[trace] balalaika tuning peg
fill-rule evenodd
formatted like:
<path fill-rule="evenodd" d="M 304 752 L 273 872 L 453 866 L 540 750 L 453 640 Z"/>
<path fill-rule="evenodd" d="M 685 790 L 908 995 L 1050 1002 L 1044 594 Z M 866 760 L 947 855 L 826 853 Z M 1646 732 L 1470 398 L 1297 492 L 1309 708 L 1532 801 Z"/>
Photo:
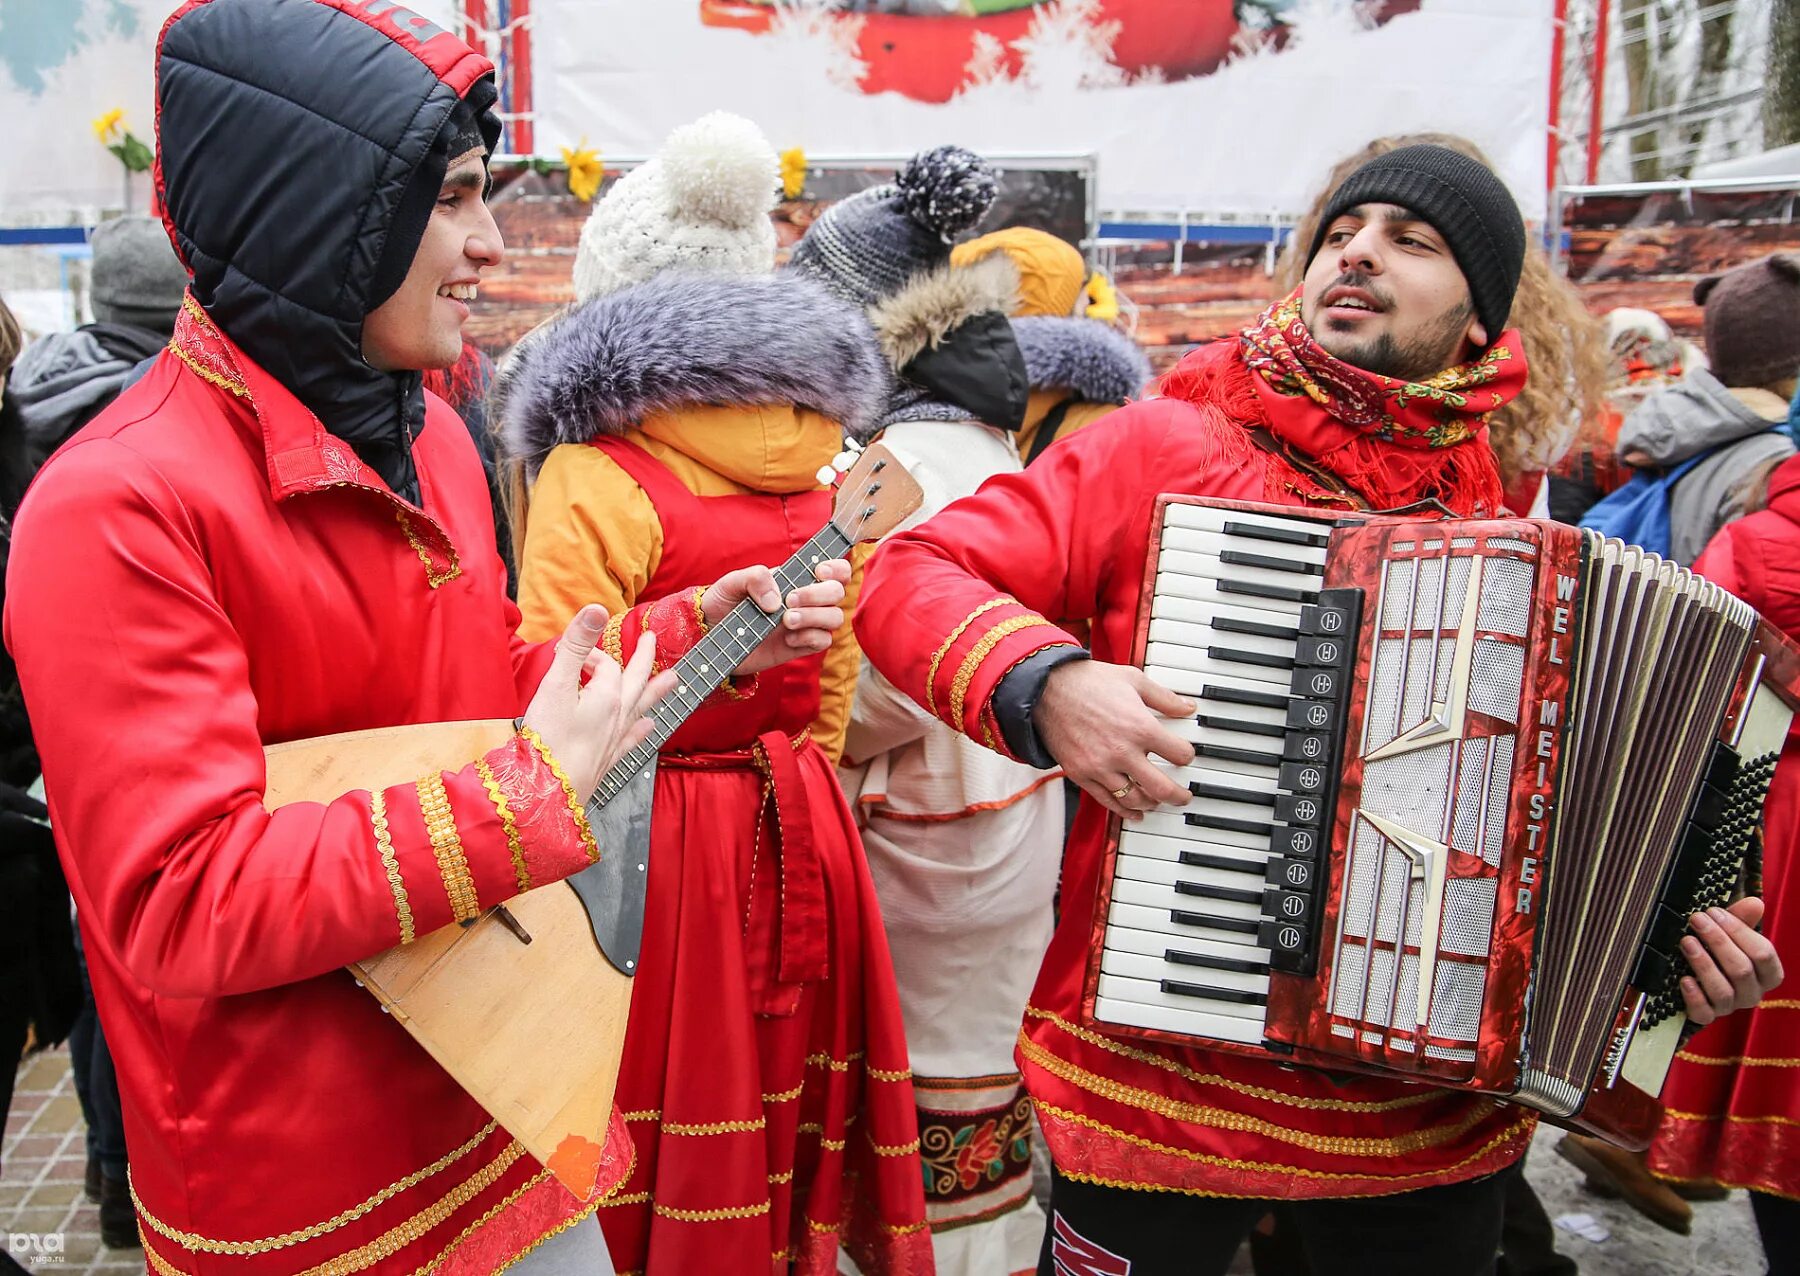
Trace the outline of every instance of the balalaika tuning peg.
<path fill-rule="evenodd" d="M 834 483 L 839 473 L 831 464 L 820 468 L 816 473 L 815 478 L 822 486 L 829 486 Z"/>
<path fill-rule="evenodd" d="M 845 473 L 856 464 L 857 457 L 855 453 L 845 450 L 835 455 L 832 460 L 831 465 L 838 473 Z"/>

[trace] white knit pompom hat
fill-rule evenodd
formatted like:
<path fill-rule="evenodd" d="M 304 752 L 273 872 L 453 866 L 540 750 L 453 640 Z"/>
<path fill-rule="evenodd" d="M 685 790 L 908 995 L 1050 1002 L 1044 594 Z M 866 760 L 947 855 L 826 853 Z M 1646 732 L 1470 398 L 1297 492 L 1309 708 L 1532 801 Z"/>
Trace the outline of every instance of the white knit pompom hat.
<path fill-rule="evenodd" d="M 672 132 L 657 155 L 619 180 L 594 208 L 580 236 L 573 283 L 579 301 L 635 284 L 673 268 L 741 276 L 771 273 L 778 241 L 768 214 L 778 200 L 779 160 L 770 143 L 750 120 L 724 112 L 713 112 Z"/>

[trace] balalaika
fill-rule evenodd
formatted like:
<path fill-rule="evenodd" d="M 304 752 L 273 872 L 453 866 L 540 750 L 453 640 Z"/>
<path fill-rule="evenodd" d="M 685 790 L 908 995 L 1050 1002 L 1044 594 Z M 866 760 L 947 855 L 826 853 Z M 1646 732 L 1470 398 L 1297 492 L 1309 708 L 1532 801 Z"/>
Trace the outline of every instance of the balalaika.
<path fill-rule="evenodd" d="M 1170 770 L 1193 798 L 1114 831 L 1103 870 L 1085 1012 L 1111 1031 L 1337 1069 L 1378 1072 L 1497 1096 L 1631 1147 L 1647 1143 L 1662 1082 L 1683 1034 L 1679 943 L 1692 910 L 1727 903 L 1757 877 L 1761 804 L 1800 695 L 1800 654 L 1747 605 L 1681 567 L 1588 531 L 1532 520 L 1446 521 L 1304 514 L 1294 509 L 1161 497 L 1135 659 L 1158 682 L 1197 701 L 1199 713 L 1176 728 L 1197 750 L 1191 767 Z"/>

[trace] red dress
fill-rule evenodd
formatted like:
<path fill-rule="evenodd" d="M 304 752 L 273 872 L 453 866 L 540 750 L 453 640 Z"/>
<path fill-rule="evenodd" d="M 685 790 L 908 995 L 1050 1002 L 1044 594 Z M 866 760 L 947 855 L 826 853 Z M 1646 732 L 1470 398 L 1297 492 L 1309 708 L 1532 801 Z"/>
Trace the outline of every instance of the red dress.
<path fill-rule="evenodd" d="M 599 1213 L 619 1271 L 664 1273 L 835 1272 L 839 1240 L 868 1274 L 931 1270 L 910 1073 L 889 954 L 861 845 L 831 764 L 806 731 L 818 714 L 820 656 L 791 662 L 716 693 L 670 740 L 659 758 L 644 940 L 617 1099 L 632 1132 L 639 1159 L 626 1185 Z M 660 561 L 639 602 L 671 595 L 749 564 L 782 564 L 805 544 L 831 514 L 828 492 L 697 497 L 648 452 L 620 438 L 595 442 L 650 495 L 665 531 Z M 614 624 L 605 643 L 624 659 L 635 649 L 634 627 Z"/>
<path fill-rule="evenodd" d="M 1800 1199 L 1800 1000 L 1791 995 L 1764 1000 L 1752 1011 L 1730 1015 L 1701 1031 L 1678 1056 L 1663 1092 L 1664 1118 L 1649 1152 L 1651 1170 L 1664 1177 L 1686 1181 L 1708 1181 Z M 1800 457 L 1786 461 L 1771 477 L 1768 508 L 1725 526 L 1695 563 L 1695 569 L 1744 599 L 1791 636 L 1800 638 Z M 1762 926 L 1793 980 L 1800 969 L 1800 862 L 1800 724 L 1798 720 L 1787 741 L 1767 801 L 1762 890 L 1767 909 Z"/>

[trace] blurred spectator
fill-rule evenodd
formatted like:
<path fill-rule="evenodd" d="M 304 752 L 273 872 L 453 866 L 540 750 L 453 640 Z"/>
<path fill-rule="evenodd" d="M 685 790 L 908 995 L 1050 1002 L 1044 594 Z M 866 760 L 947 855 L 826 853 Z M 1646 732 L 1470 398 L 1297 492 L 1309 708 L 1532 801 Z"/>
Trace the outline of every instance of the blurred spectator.
<path fill-rule="evenodd" d="M 1712 370 L 1695 368 L 1679 383 L 1652 394 L 1627 416 L 1619 431 L 1618 454 L 1626 463 L 1642 468 L 1666 468 L 1701 459 L 1669 489 L 1670 557 L 1690 565 L 1722 526 L 1744 513 L 1743 480 L 1763 463 L 1793 453 L 1794 445 L 1783 430 L 1800 368 L 1800 263 L 1778 254 L 1699 281 L 1694 296 L 1703 309 L 1704 338 Z"/>
<path fill-rule="evenodd" d="M 1510 510 L 1522 514 L 1545 510 L 1541 495 L 1546 472 L 1599 417 L 1612 368 L 1604 331 L 1570 283 L 1555 270 L 1539 242 L 1531 237 L 1509 321 L 1521 333 L 1530 375 L 1519 397 L 1492 415 L 1489 440 L 1498 460 Z M 1491 160 L 1472 142 L 1457 135 L 1429 132 L 1380 138 L 1340 161 L 1325 180 L 1313 204 L 1288 239 L 1274 280 L 1278 294 L 1286 294 L 1299 284 L 1324 203 L 1345 177 L 1370 159 L 1408 145 L 1424 143 L 1446 146 L 1493 168 Z"/>
<path fill-rule="evenodd" d="M 91 303 L 97 321 L 68 333 L 52 333 L 32 343 L 19 358 L 11 378 L 35 464 L 40 462 L 107 406 L 132 379 L 133 369 L 161 351 L 170 340 L 189 279 L 159 219 L 143 214 L 130 214 L 99 225 L 92 233 Z"/>
<path fill-rule="evenodd" d="M 42 804 L 25 792 L 37 778 L 38 766 L 11 657 L 0 648 L 0 906 L 5 916 L 0 925 L 0 1124 L 9 1108 L 18 1060 L 28 1051 L 41 1051 L 67 1038 L 81 1004 L 81 983 L 76 964 L 68 894 Z M 11 520 L 30 474 L 18 408 L 6 383 L 23 338 L 12 312 L 0 302 L 0 603 L 3 599 L 4 559 L 10 544 Z"/>
<path fill-rule="evenodd" d="M 1653 311 L 1619 306 L 1605 316 L 1607 337 L 1614 361 L 1614 378 L 1599 415 L 1550 473 L 1550 517 L 1574 525 L 1593 504 L 1622 485 L 1632 473 L 1617 456 L 1617 439 L 1624 417 L 1655 391 L 1680 380 L 1686 371 L 1705 362 L 1689 344 L 1675 340 L 1666 322 Z"/>

